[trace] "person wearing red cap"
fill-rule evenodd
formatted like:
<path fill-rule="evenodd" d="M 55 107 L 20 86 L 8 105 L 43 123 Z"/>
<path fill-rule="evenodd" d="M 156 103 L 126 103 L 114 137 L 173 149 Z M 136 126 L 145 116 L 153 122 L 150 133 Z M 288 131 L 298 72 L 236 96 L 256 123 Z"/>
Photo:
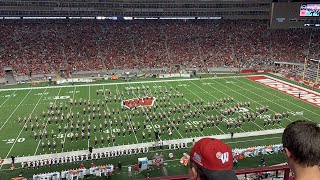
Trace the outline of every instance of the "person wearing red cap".
<path fill-rule="evenodd" d="M 232 169 L 233 165 L 233 157 L 231 148 L 220 140 L 211 138 L 204 138 L 195 143 L 195 144 L 191 150 L 190 155 L 190 164 L 189 175 L 192 180 L 237 180 L 237 177 Z"/>

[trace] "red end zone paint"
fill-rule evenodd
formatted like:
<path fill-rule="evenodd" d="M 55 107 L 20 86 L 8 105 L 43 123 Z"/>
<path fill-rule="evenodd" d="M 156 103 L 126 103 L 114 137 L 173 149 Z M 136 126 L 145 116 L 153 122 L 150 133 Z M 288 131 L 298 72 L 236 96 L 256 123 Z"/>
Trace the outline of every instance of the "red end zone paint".
<path fill-rule="evenodd" d="M 246 78 L 264 85 L 270 87 L 274 89 L 285 93 L 291 96 L 296 97 L 298 98 L 300 93 L 300 99 L 315 106 L 320 107 L 320 95 L 310 90 L 304 89 L 297 86 L 294 86 L 284 82 L 275 80 L 275 79 L 264 76 L 253 76 L 251 77 L 246 77 Z"/>

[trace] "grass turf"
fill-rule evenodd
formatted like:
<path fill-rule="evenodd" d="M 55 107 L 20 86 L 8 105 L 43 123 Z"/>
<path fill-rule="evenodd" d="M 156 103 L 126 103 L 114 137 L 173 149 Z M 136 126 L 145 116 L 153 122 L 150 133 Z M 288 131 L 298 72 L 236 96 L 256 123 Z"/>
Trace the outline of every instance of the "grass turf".
<path fill-rule="evenodd" d="M 103 85 L 95 86 L 69 87 L 45 88 L 41 89 L 4 91 L 0 92 L 0 109 L 1 113 L 0 122 L 0 157 L 3 158 L 13 155 L 18 156 L 23 156 L 86 149 L 90 146 L 94 148 L 126 144 L 134 144 L 144 142 L 142 138 L 142 132 L 148 133 L 143 128 L 143 122 L 146 118 L 144 116 L 136 117 L 132 117 L 132 122 L 140 122 L 141 127 L 136 134 L 123 136 L 117 137 L 114 144 L 101 144 L 100 142 L 94 147 L 94 136 L 100 137 L 102 136 L 106 139 L 107 135 L 122 129 L 118 124 L 118 128 L 113 124 L 102 132 L 92 133 L 90 141 L 85 141 L 71 142 L 68 137 L 69 132 L 58 135 L 53 138 L 49 137 L 50 141 L 54 140 L 59 144 L 55 150 L 46 148 L 43 150 L 38 140 L 34 140 L 33 133 L 29 130 L 25 131 L 22 124 L 17 123 L 18 116 L 22 117 L 31 115 L 41 117 L 39 122 L 40 126 L 43 122 L 42 113 L 43 110 L 47 111 L 49 102 L 64 103 L 70 104 L 67 97 L 79 100 L 80 98 L 95 101 L 100 100 L 100 102 L 104 100 L 106 94 L 95 95 L 97 90 L 105 92 L 108 88 L 114 95 L 116 91 L 123 91 L 127 88 L 132 88 L 148 86 L 150 90 L 143 94 L 143 92 L 125 95 L 124 99 L 130 99 L 138 97 L 152 96 L 157 98 L 167 96 L 167 94 L 154 94 L 155 90 L 161 88 L 167 88 L 171 94 L 176 93 L 183 93 L 185 98 L 171 98 L 170 101 L 172 107 L 179 104 L 190 102 L 196 99 L 203 99 L 205 103 L 215 101 L 221 98 L 228 97 L 233 97 L 236 102 L 223 105 L 223 108 L 231 107 L 238 102 L 250 101 L 251 105 L 249 111 L 255 111 L 255 107 L 263 105 L 268 105 L 270 110 L 263 115 L 272 115 L 276 112 L 291 112 L 289 119 L 284 119 L 280 125 L 263 127 L 263 120 L 258 118 L 255 123 L 246 123 L 242 124 L 242 128 L 227 130 L 225 122 L 214 128 L 206 128 L 202 131 L 197 130 L 190 133 L 185 133 L 186 124 L 181 124 L 179 130 L 173 130 L 172 139 L 203 136 L 208 135 L 227 134 L 231 131 L 236 133 L 240 132 L 257 131 L 268 129 L 282 128 L 291 122 L 300 119 L 308 119 L 319 123 L 319 116 L 320 112 L 319 108 L 272 89 L 243 78 L 224 79 L 194 80 L 167 82 L 149 82 L 143 81 L 133 84 Z M 228 139 L 224 140 L 233 147 L 248 147 L 258 145 L 267 145 L 281 142 L 280 134 L 260 137 L 253 137 L 234 139 Z M 203 121 L 207 115 L 213 115 L 220 114 L 219 112 L 210 110 L 202 117 L 188 119 L 186 123 L 196 125 Z M 167 121 L 147 121 L 147 128 L 154 129 L 162 126 Z M 83 107 L 75 106 L 63 113 L 80 111 L 81 116 L 80 120 L 89 118 L 81 113 Z M 121 107 L 120 103 L 112 101 L 105 109 L 117 109 Z M 59 126 L 53 123 L 46 128 L 49 134 L 52 128 L 57 134 Z M 98 127 L 104 120 L 93 120 L 92 123 Z M 131 116 L 131 111 L 129 110 L 120 114 L 120 116 Z M 60 140 L 65 139 L 65 149 L 60 148 Z M 166 140 L 171 139 L 165 132 L 160 138 Z M 157 109 L 156 113 L 169 110 L 165 107 Z M 152 137 L 145 140 L 150 142 L 155 140 L 153 132 Z M 175 113 L 172 117 L 182 116 L 182 113 Z M 234 116 L 227 117 L 232 119 L 238 116 L 237 112 Z M 192 106 L 193 110 L 201 108 L 198 106 Z M 55 101 L 55 96 L 61 97 Z M 62 128 L 66 122 L 61 124 Z M 170 87 L 174 88 L 170 92 Z M 155 103 L 159 103 L 156 99 Z"/>

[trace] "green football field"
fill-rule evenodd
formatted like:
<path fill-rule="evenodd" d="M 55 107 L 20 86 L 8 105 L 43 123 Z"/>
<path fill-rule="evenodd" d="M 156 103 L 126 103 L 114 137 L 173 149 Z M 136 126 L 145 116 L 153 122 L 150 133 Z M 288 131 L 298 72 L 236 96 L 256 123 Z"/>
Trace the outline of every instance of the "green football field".
<path fill-rule="evenodd" d="M 90 146 L 97 148 L 115 146 L 126 144 L 135 144 L 155 141 L 154 131 L 162 130 L 160 140 L 180 139 L 213 135 L 230 134 L 229 132 L 240 133 L 284 128 L 288 123 L 300 119 L 306 119 L 320 123 L 320 109 L 315 106 L 242 77 L 232 78 L 227 77 L 223 78 L 195 80 L 179 80 L 145 81 L 128 83 L 124 82 L 94 85 L 93 84 L 58 87 L 41 87 L 37 88 L 5 90 L 0 92 L 0 160 L 12 156 L 24 156 L 56 153 L 86 149 Z M 114 102 L 113 98 L 118 93 L 121 101 L 137 98 L 150 97 L 156 98 L 152 106 L 160 106 L 153 112 L 157 115 L 166 112 L 175 107 L 182 107 L 190 102 L 191 106 L 184 112 L 176 112 L 171 114 L 169 119 L 177 121 L 179 116 L 181 120 L 179 127 L 172 127 L 172 136 L 168 135 L 166 123 L 168 118 L 152 120 L 148 119 L 140 106 L 133 110 L 127 108 L 123 111 L 119 100 Z M 236 112 L 231 115 L 226 115 L 218 126 L 210 126 L 200 130 L 200 124 L 212 115 L 220 115 L 220 109 L 230 108 L 243 102 L 250 102 L 250 106 L 241 108 L 241 112 Z M 243 122 L 241 127 L 228 129 L 226 121 L 233 121 L 245 112 L 256 112 L 256 107 L 268 106 L 270 111 L 262 113 L 254 122 Z M 63 104 L 63 112 L 65 116 L 72 111 L 75 117 L 62 121 L 58 117 L 58 123 L 54 123 L 52 115 L 50 124 L 42 116 L 43 111 L 48 112 L 50 103 Z M 201 111 L 208 103 L 216 102 L 231 96 L 235 101 L 223 103 L 222 107 L 208 110 L 199 116 L 188 118 L 182 124 L 182 116 L 189 111 Z M 248 137 L 244 143 L 238 143 L 242 147 L 248 147 L 260 144 L 267 145 L 274 143 L 279 143 L 279 138 L 273 138 L 257 143 L 256 139 L 260 139 L 264 137 Z M 289 118 L 283 118 L 280 124 L 271 125 L 264 127 L 264 119 L 271 117 L 276 113 L 289 112 Z M 34 135 L 30 128 L 31 124 L 29 120 L 25 123 L 22 118 L 31 116 L 34 129 L 38 134 L 44 131 L 43 123 L 48 134 L 48 139 L 44 138 L 35 140 Z M 69 127 L 65 133 L 64 126 L 71 123 L 72 119 L 74 126 L 72 133 L 76 134 L 76 121 L 80 120 L 79 137 L 78 141 L 70 140 L 71 131 Z M 81 140 L 81 129 L 83 119 L 85 123 L 85 132 L 87 132 L 88 117 L 91 119 L 91 132 L 89 141 L 86 134 L 85 140 Z M 83 113 L 83 109 L 89 105 L 79 105 L 79 99 L 91 101 L 91 113 Z M 99 120 L 97 110 L 94 120 L 92 116 L 93 102 L 96 109 L 98 100 L 100 105 L 101 118 Z M 107 118 L 108 122 L 106 128 L 104 124 L 105 119 L 103 114 L 104 110 L 111 113 L 112 126 Z M 46 145 L 48 141 L 58 143 L 56 148 L 41 147 L 43 141 Z M 133 128 L 133 124 L 137 125 L 139 121 L 141 127 L 129 136 L 128 129 Z M 108 144 L 107 140 L 108 136 L 115 136 L 115 141 Z M 120 118 L 124 120 L 125 116 L 130 117 L 132 121 L 123 121 L 123 125 L 120 124 Z M 168 99 L 166 108 L 160 99 L 164 97 Z M 39 117 L 39 128 L 36 127 L 35 115 Z M 77 105 L 70 105 L 70 99 L 77 100 Z M 194 100 L 203 101 L 203 105 L 193 104 Z M 119 114 L 112 115 L 112 109 L 119 110 Z M 110 101 L 101 107 L 107 96 Z M 99 131 L 99 124 L 103 124 L 103 131 Z M 173 98 L 173 94 L 178 94 L 183 96 Z M 96 136 L 99 142 L 95 145 L 94 140 Z M 61 147 L 61 141 L 65 141 L 64 148 Z M 93 131 L 93 126 L 97 126 L 97 132 Z M 149 128 L 151 132 L 151 139 L 148 135 Z M 58 129 L 60 124 L 62 128 L 62 133 Z M 51 134 L 52 129 L 55 133 L 52 138 Z M 104 137 L 104 144 L 99 140 Z M 146 138 L 141 137 L 144 131 Z M 123 129 L 127 130 L 123 137 Z M 18 116 L 22 119 L 19 124 Z M 28 130 L 23 127 L 26 123 Z M 79 112 L 80 117 L 75 116 Z M 117 118 L 117 124 L 113 119 Z M 188 131 L 191 125 L 192 131 Z M 231 147 L 237 147 L 234 143 Z M 68 108 L 64 109 L 66 104 Z M 143 127 L 146 122 L 146 128 Z M 165 127 L 163 132 L 163 124 Z"/>

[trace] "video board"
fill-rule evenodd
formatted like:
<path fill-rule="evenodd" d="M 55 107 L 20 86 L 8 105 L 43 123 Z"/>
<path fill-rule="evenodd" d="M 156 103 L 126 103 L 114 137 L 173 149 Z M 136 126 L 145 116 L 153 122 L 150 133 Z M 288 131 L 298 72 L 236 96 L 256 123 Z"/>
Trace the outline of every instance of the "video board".
<path fill-rule="evenodd" d="M 320 4 L 302 4 L 300 7 L 300 16 L 303 17 L 311 17 L 318 16 L 319 18 L 320 14 Z"/>

